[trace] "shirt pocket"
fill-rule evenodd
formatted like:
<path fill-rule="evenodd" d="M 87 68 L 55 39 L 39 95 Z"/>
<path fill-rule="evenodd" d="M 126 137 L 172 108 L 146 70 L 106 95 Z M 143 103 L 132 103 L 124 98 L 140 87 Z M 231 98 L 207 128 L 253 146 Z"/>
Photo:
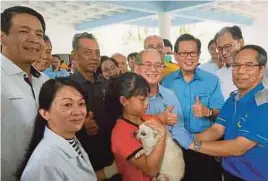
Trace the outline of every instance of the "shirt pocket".
<path fill-rule="evenodd" d="M 209 103 L 209 101 L 210 97 L 208 93 L 199 93 L 198 95 L 201 103 L 207 107 L 208 107 Z"/>

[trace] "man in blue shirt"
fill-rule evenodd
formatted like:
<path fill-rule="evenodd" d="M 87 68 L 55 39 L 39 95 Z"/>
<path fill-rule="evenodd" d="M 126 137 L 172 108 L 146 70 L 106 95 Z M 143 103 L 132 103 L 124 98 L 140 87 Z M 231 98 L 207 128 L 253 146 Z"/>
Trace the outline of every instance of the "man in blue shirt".
<path fill-rule="evenodd" d="M 196 140 L 190 144 L 189 148 L 198 152 L 214 156 L 222 156 L 222 165 L 225 171 L 224 176 L 224 181 L 240 181 L 244 180 L 249 181 L 268 181 L 268 120 L 268 91 L 261 83 L 263 79 L 266 63 L 267 65 L 267 52 L 262 48 L 255 45 L 246 45 L 238 53 L 232 65 L 233 80 L 238 89 L 238 92 L 232 94 L 225 103 L 214 125 L 205 131 L 196 135 L 195 134 Z M 184 135 L 184 139 L 175 135 L 177 141 L 184 145 L 187 135 Z M 215 141 L 222 137 L 224 135 L 224 141 Z M 190 140 L 193 138 L 189 137 L 187 138 Z"/>
<path fill-rule="evenodd" d="M 197 68 L 200 55 L 201 41 L 188 34 L 184 34 L 179 37 L 176 42 L 174 55 L 181 69 L 164 78 L 163 85 L 173 90 L 182 104 L 182 109 L 184 117 L 184 126 L 190 133 L 195 134 L 199 133 L 210 127 L 213 123 L 213 121 L 217 116 L 224 102 L 221 92 L 218 78 L 214 75 Z M 216 163 L 215 158 L 209 156 L 197 153 L 191 150 L 184 150 L 184 156 L 186 164 L 186 171 L 184 181 L 201 180 L 210 181 L 208 180 L 214 181 L 221 180 L 220 165 Z M 205 162 L 207 166 L 203 166 Z"/>
<path fill-rule="evenodd" d="M 210 41 L 208 45 L 208 49 L 211 56 L 211 60 L 210 60 L 207 62 L 199 66 L 199 68 L 210 73 L 215 74 L 216 74 L 216 71 L 223 67 L 224 64 L 223 61 L 220 60 L 220 56 L 219 58 L 217 51 L 216 53 L 216 47 L 215 40 L 214 39 L 210 40 Z"/>
<path fill-rule="evenodd" d="M 44 72 L 47 76 L 53 79 L 57 78 L 58 77 L 65 77 L 69 76 L 69 73 L 65 70 L 61 70 L 60 67 L 61 61 L 59 56 L 55 55 L 53 55 L 51 63 L 51 67 L 47 68 Z"/>
<path fill-rule="evenodd" d="M 164 63 L 158 51 L 154 49 L 145 49 L 139 53 L 136 57 L 134 67 L 134 72 L 141 75 L 146 79 L 149 84 L 150 88 L 149 99 L 148 107 L 146 113 L 154 115 L 160 115 L 164 123 L 171 126 L 177 122 L 178 126 L 183 126 L 183 115 L 180 102 L 174 92 L 166 88 L 159 84 L 161 80 L 164 66 Z"/>

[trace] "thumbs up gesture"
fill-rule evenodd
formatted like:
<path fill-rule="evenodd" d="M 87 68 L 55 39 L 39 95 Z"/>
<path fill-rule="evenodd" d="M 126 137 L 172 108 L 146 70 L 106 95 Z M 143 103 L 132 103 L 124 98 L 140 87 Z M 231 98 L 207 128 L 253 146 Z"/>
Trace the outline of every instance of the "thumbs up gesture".
<path fill-rule="evenodd" d="M 157 115 L 162 122 L 167 125 L 171 126 L 177 123 L 177 118 L 178 120 L 177 114 L 172 113 L 172 112 L 174 108 L 174 106 L 172 105 L 170 106 L 168 106 L 165 111 L 160 113 L 160 114 Z"/>
<path fill-rule="evenodd" d="M 96 135 L 98 132 L 99 128 L 94 119 L 93 118 L 93 112 L 90 111 L 89 110 L 88 115 L 84 123 L 84 127 L 88 135 Z"/>
<path fill-rule="evenodd" d="M 210 113 L 210 109 L 203 105 L 200 101 L 199 96 L 196 96 L 195 100 L 195 104 L 192 107 L 193 113 L 197 118 L 208 117 Z"/>

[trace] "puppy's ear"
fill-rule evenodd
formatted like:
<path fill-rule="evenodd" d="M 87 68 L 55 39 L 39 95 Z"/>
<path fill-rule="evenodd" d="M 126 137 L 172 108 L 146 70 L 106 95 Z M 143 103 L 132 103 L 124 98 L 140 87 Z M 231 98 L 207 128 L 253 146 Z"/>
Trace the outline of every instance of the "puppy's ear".
<path fill-rule="evenodd" d="M 158 138 L 161 137 L 161 136 L 160 132 L 154 130 L 153 132 L 153 136 L 154 138 Z"/>

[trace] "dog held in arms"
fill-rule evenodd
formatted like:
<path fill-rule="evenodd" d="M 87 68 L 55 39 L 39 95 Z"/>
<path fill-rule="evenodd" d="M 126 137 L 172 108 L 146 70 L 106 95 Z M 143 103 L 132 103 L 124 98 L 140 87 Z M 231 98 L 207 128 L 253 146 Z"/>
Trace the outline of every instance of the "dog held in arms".
<path fill-rule="evenodd" d="M 166 143 L 165 153 L 164 156 L 159 174 L 155 180 L 160 181 L 166 181 L 166 177 L 170 181 L 180 181 L 183 177 L 184 175 L 185 165 L 182 151 L 178 144 L 173 141 L 171 137 L 170 133 L 168 133 Z M 143 148 L 143 149 L 136 154 L 135 157 L 138 158 L 144 154 L 147 156 L 151 153 L 160 136 L 161 136 L 160 133 L 148 126 L 144 124 L 139 125 L 139 129 L 136 133 L 136 138 L 140 140 L 142 142 Z"/>

